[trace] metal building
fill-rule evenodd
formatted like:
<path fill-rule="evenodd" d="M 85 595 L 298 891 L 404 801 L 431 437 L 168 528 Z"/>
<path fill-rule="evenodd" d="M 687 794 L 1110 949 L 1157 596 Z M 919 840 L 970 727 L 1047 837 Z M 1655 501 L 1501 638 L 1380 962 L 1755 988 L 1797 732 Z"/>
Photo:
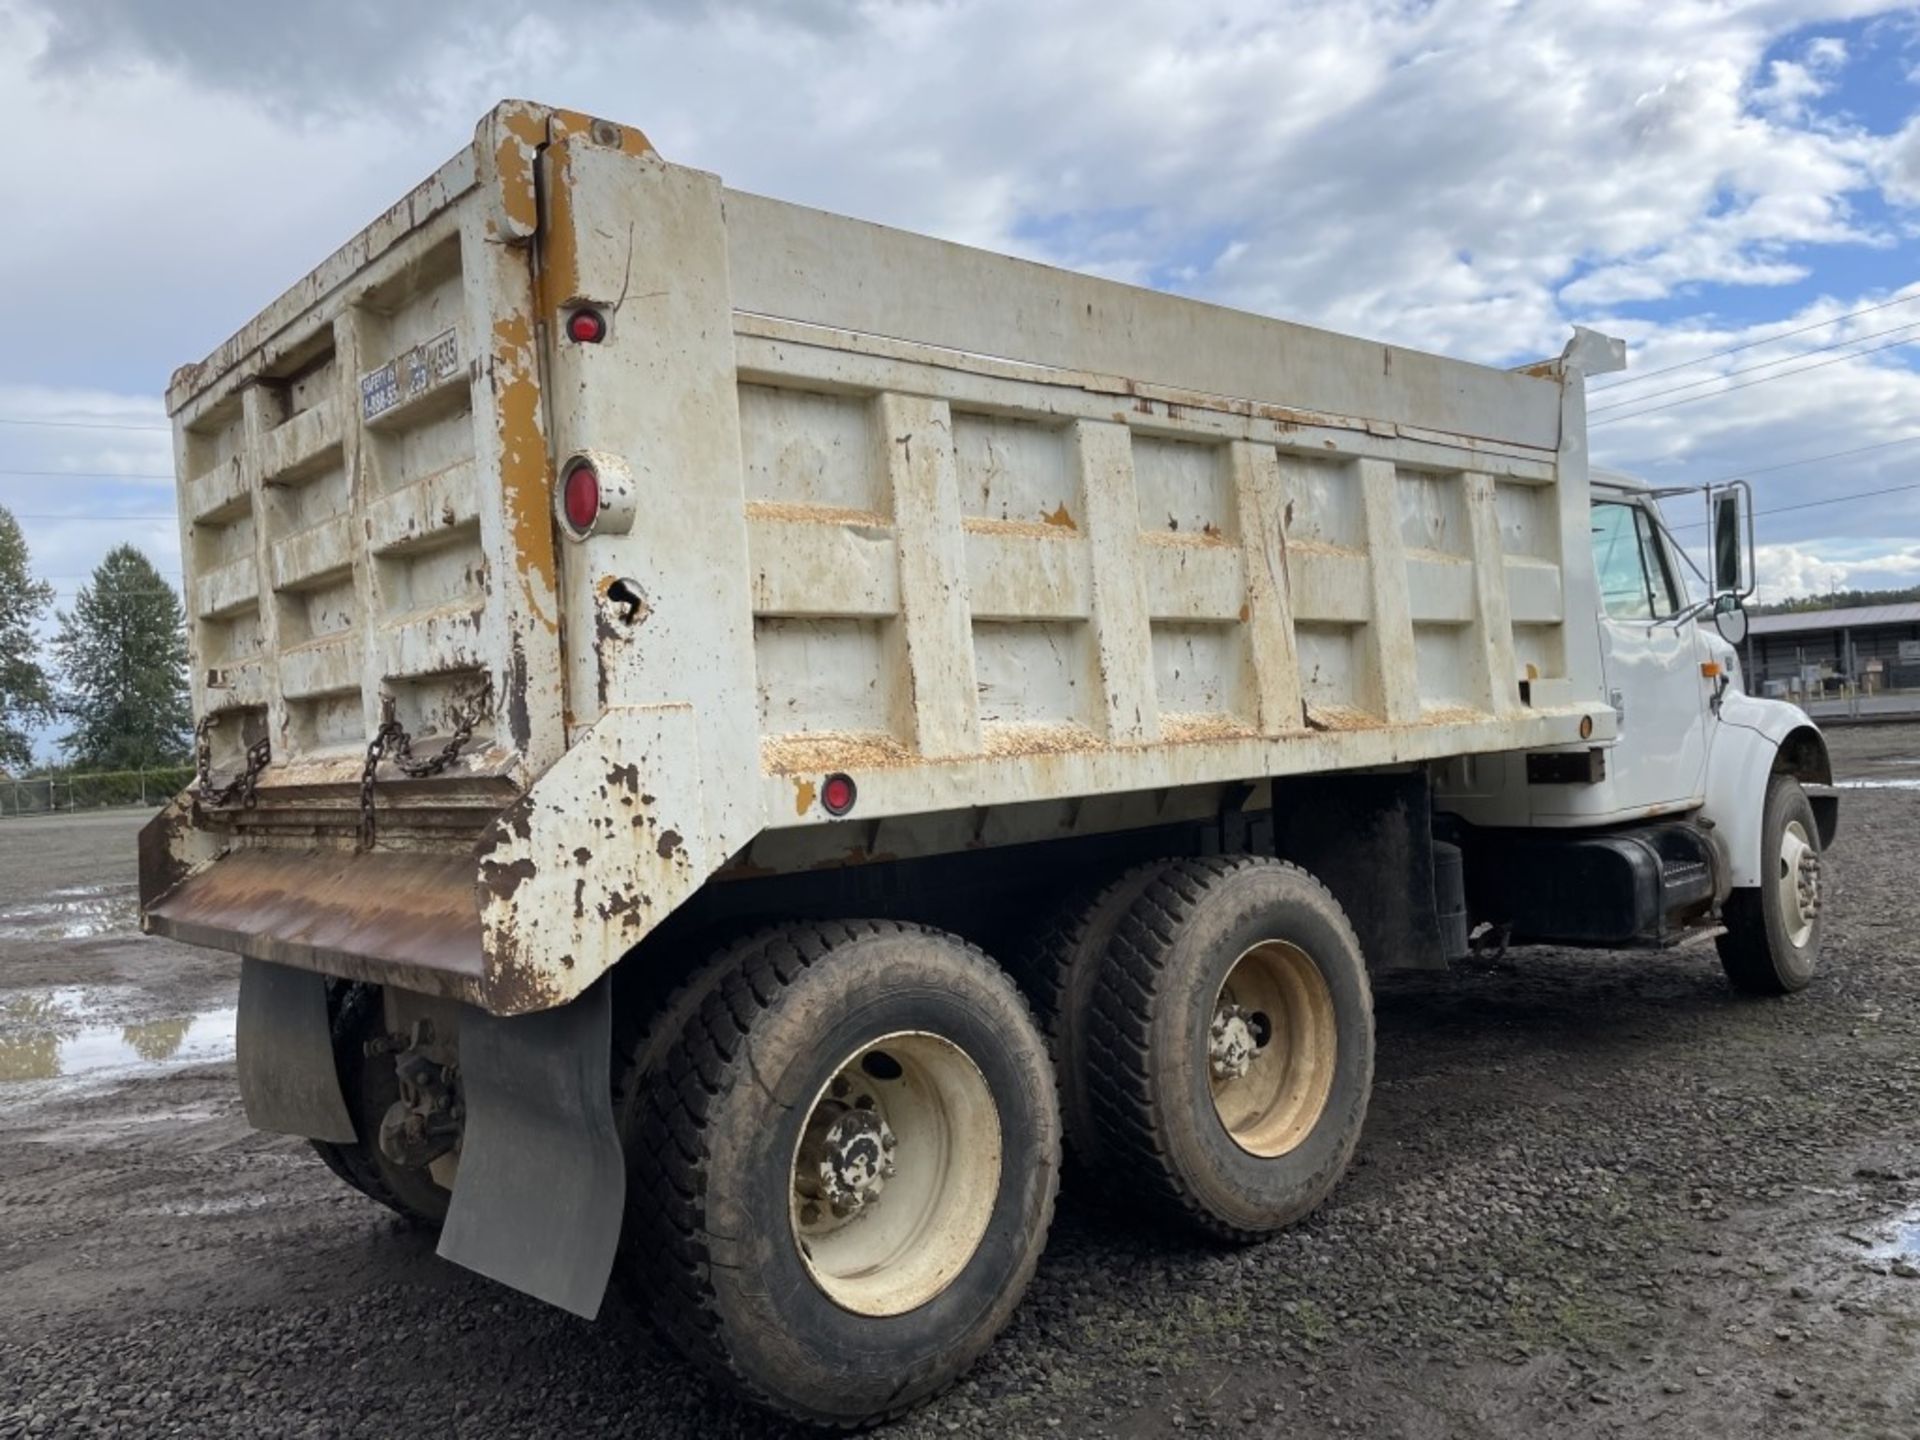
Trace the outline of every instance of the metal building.
<path fill-rule="evenodd" d="M 1920 602 L 1840 608 L 1752 617 L 1745 649 L 1749 689 L 1764 694 L 1769 687 L 1784 687 L 1776 692 L 1810 698 L 1838 691 L 1847 684 L 1869 693 L 1920 688 Z"/>

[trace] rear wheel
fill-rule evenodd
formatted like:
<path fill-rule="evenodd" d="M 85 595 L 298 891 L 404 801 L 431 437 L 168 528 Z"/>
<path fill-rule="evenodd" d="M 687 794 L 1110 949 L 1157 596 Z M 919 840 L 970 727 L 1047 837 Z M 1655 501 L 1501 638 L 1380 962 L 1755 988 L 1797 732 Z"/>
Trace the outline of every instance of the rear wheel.
<path fill-rule="evenodd" d="M 1076 1176 L 1096 1174 L 1101 1157 L 1098 1127 L 1094 1121 L 1089 1086 L 1091 1064 L 1087 1032 L 1111 941 L 1133 904 L 1173 861 L 1161 860 L 1133 868 L 1096 893 L 1083 892 L 1065 904 L 1014 967 L 1045 1035 L 1053 1058 L 1066 1144 Z"/>
<path fill-rule="evenodd" d="M 1763 811 L 1761 885 L 1734 890 L 1724 905 L 1722 918 L 1727 930 L 1716 942 L 1724 970 L 1734 987 L 1752 994 L 1779 995 L 1804 990 L 1815 974 L 1821 938 L 1822 883 L 1819 832 L 1810 802 L 1793 776 L 1771 776 Z"/>
<path fill-rule="evenodd" d="M 1102 1143 L 1120 1180 L 1157 1201 L 1162 1209 L 1221 1239 L 1250 1240 L 1290 1224 L 1320 1203 L 1346 1168 L 1357 1143 L 1368 1103 L 1374 1062 L 1370 987 L 1361 950 L 1337 901 L 1304 871 L 1271 859 L 1225 857 L 1178 862 L 1150 883 L 1119 928 L 1089 1034 L 1095 1061 L 1089 1076 Z"/>
<path fill-rule="evenodd" d="M 643 1301 L 688 1358 L 768 1406 L 812 1423 L 851 1426 L 903 1412 L 937 1393 L 967 1368 L 1010 1318 L 1043 1247 L 1056 1189 L 1060 1122 L 1043 1043 L 1016 989 L 980 951 L 936 931 L 884 921 L 798 926 L 736 949 L 644 1082 L 630 1174 L 630 1249 Z"/>
<path fill-rule="evenodd" d="M 365 1044 L 385 1034 L 383 996 L 379 986 L 345 982 L 329 982 L 336 1071 L 359 1141 L 348 1144 L 312 1140 L 311 1146 L 334 1174 L 352 1187 L 414 1223 L 436 1229 L 444 1223 L 452 1194 L 434 1181 L 428 1171 L 397 1166 L 380 1150 L 377 1139 L 383 1117 L 400 1096 L 399 1080 L 391 1057 L 367 1057 Z"/>

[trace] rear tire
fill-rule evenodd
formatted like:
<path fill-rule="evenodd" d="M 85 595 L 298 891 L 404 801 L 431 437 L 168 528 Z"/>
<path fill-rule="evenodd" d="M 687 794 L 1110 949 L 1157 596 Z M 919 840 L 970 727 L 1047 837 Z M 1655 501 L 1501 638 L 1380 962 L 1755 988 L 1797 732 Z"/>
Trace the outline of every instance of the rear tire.
<path fill-rule="evenodd" d="M 1254 1240 L 1296 1221 L 1326 1197 L 1351 1160 L 1363 1124 L 1371 1087 L 1374 1042 L 1370 987 L 1361 949 L 1337 900 L 1306 872 L 1278 861 L 1244 856 L 1189 860 L 1170 866 L 1150 884 L 1119 927 L 1090 1030 L 1094 1062 L 1089 1074 L 1097 1121 L 1118 1185 L 1140 1192 L 1166 1213 L 1218 1238 L 1238 1242 Z"/>
<path fill-rule="evenodd" d="M 1812 808 L 1796 778 L 1777 774 L 1770 777 L 1764 805 L 1761 844 L 1763 884 L 1733 891 L 1722 908 L 1726 932 L 1715 941 L 1724 971 L 1735 988 L 1750 994 L 1778 996 L 1803 990 L 1815 975 L 1821 939 L 1820 833 Z"/>
<path fill-rule="evenodd" d="M 1056 1191 L 1060 1124 L 1046 1049 L 1016 988 L 980 951 L 938 931 L 885 921 L 799 925 L 738 947 L 647 1078 L 632 1154 L 629 1225 L 641 1301 L 689 1360 L 767 1407 L 815 1424 L 852 1427 L 906 1412 L 952 1383 L 992 1341 L 1016 1307 L 1044 1245 Z"/>
<path fill-rule="evenodd" d="M 1101 1148 L 1089 1086 L 1091 1062 L 1087 1033 L 1111 941 L 1131 907 L 1173 861 L 1159 860 L 1130 869 L 1096 893 L 1083 892 L 1063 906 L 1012 968 L 1034 1010 L 1052 1057 L 1068 1155 L 1074 1179 L 1095 1177 L 1101 1165 Z"/>
<path fill-rule="evenodd" d="M 310 1145 L 334 1174 L 353 1188 L 418 1225 L 437 1230 L 444 1222 L 452 1193 L 438 1185 L 425 1170 L 397 1166 L 364 1137 L 378 1137 L 382 1117 L 400 1097 L 398 1076 L 390 1057 L 367 1058 L 364 1043 L 380 1036 L 385 1030 L 382 990 L 379 986 L 346 982 L 329 982 L 336 1071 L 359 1141 L 349 1144 L 311 1140 Z"/>

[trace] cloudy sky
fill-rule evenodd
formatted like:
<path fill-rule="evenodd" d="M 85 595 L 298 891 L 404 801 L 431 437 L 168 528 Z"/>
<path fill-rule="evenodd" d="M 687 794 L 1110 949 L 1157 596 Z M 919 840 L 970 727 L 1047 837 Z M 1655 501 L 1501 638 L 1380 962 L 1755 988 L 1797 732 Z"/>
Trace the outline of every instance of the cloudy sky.
<path fill-rule="evenodd" d="M 0 0 L 0 114 L 14 138 L 0 164 L 0 500 L 21 515 L 38 566 L 68 599 L 110 544 L 131 539 L 177 575 L 168 438 L 159 397 L 172 366 L 204 353 L 460 145 L 495 98 L 523 94 L 641 125 L 665 156 L 718 172 L 734 186 L 1279 315 L 1504 365 L 1558 352 L 1575 321 L 1628 337 L 1634 368 L 1593 398 L 1598 458 L 1672 484 L 1751 475 L 1758 496 L 1765 596 L 1920 581 L 1920 10 L 1859 0 L 1325 0 L 1048 0 L 678 0 L 416 5 L 364 0 L 300 7 L 243 0 Z"/>

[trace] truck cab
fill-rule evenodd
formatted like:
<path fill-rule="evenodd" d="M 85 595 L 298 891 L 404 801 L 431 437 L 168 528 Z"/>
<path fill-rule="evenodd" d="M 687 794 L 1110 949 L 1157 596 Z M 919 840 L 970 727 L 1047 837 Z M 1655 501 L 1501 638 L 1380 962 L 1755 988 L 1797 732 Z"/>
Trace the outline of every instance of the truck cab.
<path fill-rule="evenodd" d="M 1818 944 L 1819 852 L 1833 839 L 1839 814 L 1825 742 L 1799 706 L 1746 693 L 1739 658 L 1754 570 L 1747 488 L 1659 490 L 1630 475 L 1596 468 L 1590 474 L 1592 555 L 1598 603 L 1594 617 L 1606 698 L 1616 718 L 1613 735 L 1581 746 L 1490 757 L 1461 757 L 1435 767 L 1441 830 L 1464 844 L 1474 911 L 1498 939 L 1548 943 L 1664 947 L 1714 937 L 1736 985 L 1769 993 L 1800 988 L 1811 979 Z M 1714 574 L 1708 577 L 1678 541 L 1661 505 L 1704 503 Z"/>

